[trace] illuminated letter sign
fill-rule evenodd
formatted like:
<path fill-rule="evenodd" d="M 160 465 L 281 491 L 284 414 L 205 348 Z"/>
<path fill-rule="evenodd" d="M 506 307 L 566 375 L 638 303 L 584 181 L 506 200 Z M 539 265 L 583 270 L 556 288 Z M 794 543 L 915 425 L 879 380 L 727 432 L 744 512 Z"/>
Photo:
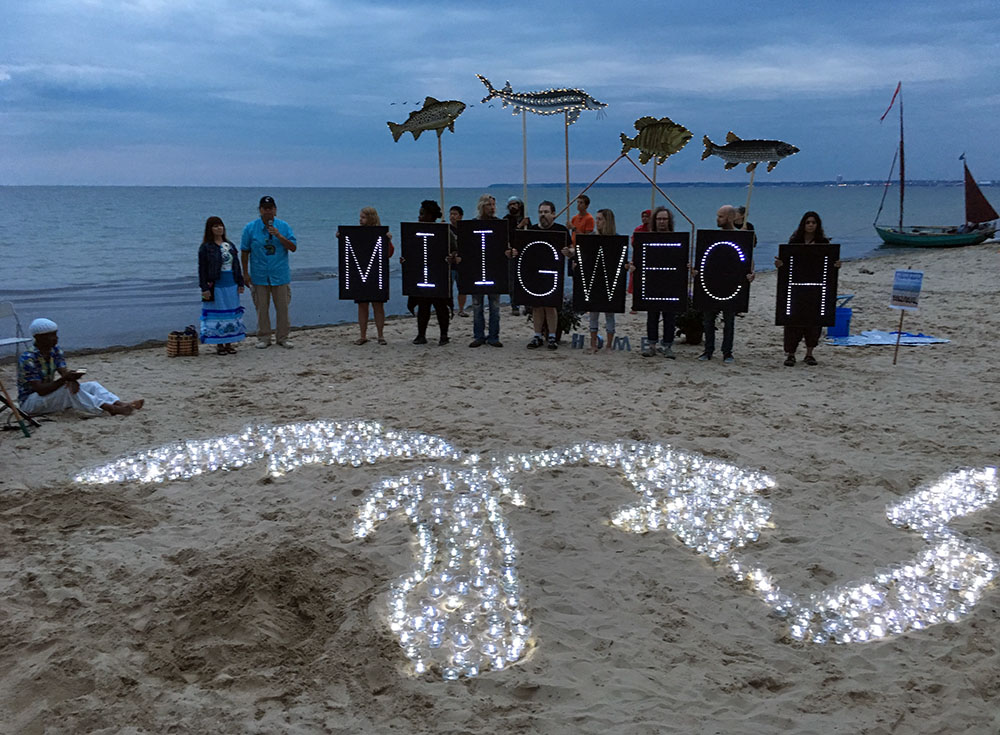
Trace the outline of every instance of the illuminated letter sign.
<path fill-rule="evenodd" d="M 559 230 L 517 230 L 514 235 L 513 248 L 518 251 L 514 269 L 514 280 L 511 284 L 511 295 L 516 303 L 529 306 L 551 306 L 558 307 L 562 304 L 564 283 L 565 259 L 561 251 L 567 244 L 567 233 Z"/>
<path fill-rule="evenodd" d="M 839 260 L 840 246 L 833 244 L 781 244 L 779 248 L 778 258 L 784 263 L 777 271 L 777 284 L 775 324 L 781 326 L 789 325 L 800 326 L 831 326 L 835 323 L 838 271 L 833 264 Z"/>
<path fill-rule="evenodd" d="M 701 311 L 721 311 L 746 312 L 749 307 L 749 282 L 746 278 L 751 269 L 754 231 L 732 230 L 701 230 L 697 232 L 695 266 L 697 273 L 694 279 L 694 307 Z"/>
<path fill-rule="evenodd" d="M 509 275 L 508 260 L 505 254 L 508 244 L 508 224 L 506 220 L 491 219 L 489 220 L 463 220 L 458 223 L 458 251 L 461 261 L 458 265 L 458 289 L 461 294 L 508 293 Z"/>
<path fill-rule="evenodd" d="M 339 299 L 362 301 L 387 301 L 389 297 L 388 256 L 388 226 L 340 226 L 338 230 Z"/>
<path fill-rule="evenodd" d="M 628 238 L 624 236 L 577 235 L 577 261 L 573 276 L 574 308 L 580 311 L 592 311 L 625 313 L 625 306 L 628 268 L 627 263 Z"/>
<path fill-rule="evenodd" d="M 633 234 L 633 262 L 636 268 L 633 280 L 633 308 L 637 311 L 656 311 L 683 312 L 688 306 L 688 280 L 690 260 L 690 234 L 685 232 L 652 233 L 638 232 Z"/>
<path fill-rule="evenodd" d="M 427 298 L 448 298 L 450 294 L 450 264 L 447 260 L 449 249 L 450 229 L 448 223 L 401 223 L 401 249 L 402 293 L 407 296 L 413 296 Z"/>

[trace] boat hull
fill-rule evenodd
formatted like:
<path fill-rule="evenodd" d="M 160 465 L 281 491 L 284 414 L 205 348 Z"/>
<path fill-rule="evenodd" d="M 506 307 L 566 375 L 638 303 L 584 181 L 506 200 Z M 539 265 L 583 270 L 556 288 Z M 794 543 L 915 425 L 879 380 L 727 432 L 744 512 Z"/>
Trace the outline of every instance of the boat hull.
<path fill-rule="evenodd" d="M 995 231 L 990 229 L 964 233 L 954 233 L 934 231 L 930 228 L 915 228 L 907 227 L 903 229 L 874 226 L 881 239 L 888 245 L 911 247 L 933 247 L 937 248 L 965 246 L 979 244 L 992 237 Z"/>

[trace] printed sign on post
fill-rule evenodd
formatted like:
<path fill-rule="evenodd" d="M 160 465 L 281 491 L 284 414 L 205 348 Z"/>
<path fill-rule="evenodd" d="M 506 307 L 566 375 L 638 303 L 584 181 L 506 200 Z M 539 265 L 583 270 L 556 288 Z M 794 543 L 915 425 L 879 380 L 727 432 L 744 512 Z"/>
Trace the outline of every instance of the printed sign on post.
<path fill-rule="evenodd" d="M 690 258 L 690 232 L 638 232 L 633 234 L 633 262 L 636 268 L 633 280 L 633 308 L 637 311 L 652 311 L 683 312 L 688 306 L 688 282 Z"/>
<path fill-rule="evenodd" d="M 895 273 L 890 304 L 891 308 L 907 310 L 918 310 L 918 302 L 922 284 L 923 272 L 910 270 L 897 270 Z"/>
<path fill-rule="evenodd" d="M 694 307 L 705 312 L 719 311 L 746 312 L 749 307 L 749 294 L 750 282 L 746 279 L 751 269 L 754 232 L 741 230 L 698 230 L 696 238 L 696 254 L 694 266 L 697 272 L 694 279 Z"/>
<path fill-rule="evenodd" d="M 555 230 L 518 230 L 514 233 L 513 248 L 519 252 L 514 260 L 514 277 L 511 286 L 511 296 L 515 303 L 530 306 L 561 306 L 563 297 L 565 265 L 561 250 L 567 246 L 568 237 L 566 232 Z"/>
<path fill-rule="evenodd" d="M 778 258 L 783 263 L 777 272 L 777 282 L 775 324 L 779 326 L 833 326 L 836 322 L 836 308 L 838 277 L 839 270 L 833 265 L 839 260 L 840 246 L 835 244 L 780 244 Z"/>
<path fill-rule="evenodd" d="M 624 236 L 588 235 L 577 235 L 577 257 L 573 275 L 573 296 L 574 308 L 579 311 L 593 311 L 617 313 L 624 313 L 625 307 L 628 268 L 627 264 L 628 238 Z"/>
<path fill-rule="evenodd" d="M 402 291 L 403 295 L 427 298 L 448 298 L 450 294 L 450 272 L 451 266 L 448 261 L 450 230 L 448 223 L 401 223 L 401 251 Z"/>
<path fill-rule="evenodd" d="M 339 299 L 346 300 L 385 302 L 389 300 L 389 275 L 388 261 L 390 244 L 388 240 L 388 226 L 358 226 L 342 226 L 338 228 Z"/>
<path fill-rule="evenodd" d="M 474 294 L 507 293 L 509 288 L 509 274 L 508 259 L 505 254 L 508 244 L 509 225 L 506 220 L 492 219 L 490 220 L 463 220 L 458 223 L 458 254 L 461 259 L 457 267 L 458 292 L 462 294 Z"/>

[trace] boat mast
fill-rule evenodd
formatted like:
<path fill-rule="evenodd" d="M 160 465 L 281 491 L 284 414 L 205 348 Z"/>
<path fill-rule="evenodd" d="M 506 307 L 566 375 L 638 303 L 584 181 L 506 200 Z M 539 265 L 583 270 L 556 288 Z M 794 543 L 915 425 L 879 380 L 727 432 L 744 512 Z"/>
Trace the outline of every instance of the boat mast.
<path fill-rule="evenodd" d="M 899 227 L 901 231 L 903 227 L 904 198 L 905 186 L 905 169 L 904 146 L 903 117 L 903 99 L 900 85 L 899 103 L 900 113 L 900 134 L 899 151 L 900 173 L 900 195 L 899 218 Z"/>

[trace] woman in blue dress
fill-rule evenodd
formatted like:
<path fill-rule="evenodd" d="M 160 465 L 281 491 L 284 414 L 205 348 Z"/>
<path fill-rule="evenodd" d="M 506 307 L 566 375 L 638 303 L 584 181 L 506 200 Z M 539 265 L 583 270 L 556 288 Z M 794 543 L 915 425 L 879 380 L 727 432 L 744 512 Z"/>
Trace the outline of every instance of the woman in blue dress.
<path fill-rule="evenodd" d="M 234 344 L 245 339 L 246 333 L 243 318 L 244 309 L 240 304 L 240 295 L 244 290 L 245 284 L 235 246 L 227 239 L 225 225 L 219 217 L 213 216 L 206 220 L 203 241 L 199 249 L 198 260 L 202 305 L 200 339 L 203 344 L 216 344 L 217 354 L 233 354 L 237 351 Z"/>

